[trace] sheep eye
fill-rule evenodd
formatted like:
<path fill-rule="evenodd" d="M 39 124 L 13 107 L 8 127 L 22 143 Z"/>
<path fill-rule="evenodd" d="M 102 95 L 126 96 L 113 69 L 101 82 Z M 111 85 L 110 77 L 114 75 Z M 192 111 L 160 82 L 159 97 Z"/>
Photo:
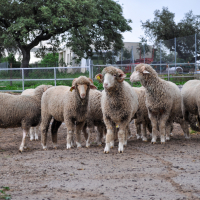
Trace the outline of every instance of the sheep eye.
<path fill-rule="evenodd" d="M 116 77 L 116 73 L 114 76 Z"/>

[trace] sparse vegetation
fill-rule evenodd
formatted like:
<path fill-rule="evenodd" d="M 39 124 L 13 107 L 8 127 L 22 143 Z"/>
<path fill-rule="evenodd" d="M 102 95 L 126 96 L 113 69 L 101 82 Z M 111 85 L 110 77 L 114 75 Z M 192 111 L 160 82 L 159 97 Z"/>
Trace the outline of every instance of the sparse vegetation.
<path fill-rule="evenodd" d="M 0 199 L 4 199 L 9 200 L 11 199 L 11 195 L 6 194 L 6 191 L 9 191 L 11 189 L 8 187 L 2 187 L 2 189 L 0 189 Z"/>

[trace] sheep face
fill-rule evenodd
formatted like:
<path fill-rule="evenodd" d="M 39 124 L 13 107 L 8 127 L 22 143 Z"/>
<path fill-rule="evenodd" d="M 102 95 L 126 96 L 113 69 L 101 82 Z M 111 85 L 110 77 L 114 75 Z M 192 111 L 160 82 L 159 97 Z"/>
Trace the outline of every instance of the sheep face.
<path fill-rule="evenodd" d="M 89 90 L 90 89 L 97 89 L 95 85 L 94 86 L 92 82 L 89 78 L 81 76 L 82 77 L 76 78 L 74 79 L 72 83 L 72 86 L 70 90 L 71 91 L 75 90 L 73 89 L 77 90 L 78 93 L 81 99 L 85 99 L 85 97 L 86 97 Z"/>
<path fill-rule="evenodd" d="M 107 89 L 109 89 L 115 87 L 116 83 L 122 83 L 124 80 L 126 76 L 122 70 L 115 68 L 111 66 L 110 67 L 106 67 L 102 72 L 102 74 L 98 74 L 94 77 L 100 82 L 103 83 L 103 87 Z"/>
<path fill-rule="evenodd" d="M 106 74 L 105 74 L 104 78 L 103 87 L 107 89 L 112 88 L 115 84 L 115 76 L 112 75 L 108 73 Z"/>
<path fill-rule="evenodd" d="M 136 69 L 132 74 L 130 78 L 131 83 L 132 82 L 136 82 L 141 80 L 141 78 L 142 80 L 144 76 L 150 74 L 150 72 L 148 72 L 145 68 L 145 66 L 140 67 L 142 68 L 137 68 L 136 66 Z"/>
<path fill-rule="evenodd" d="M 77 83 L 77 88 L 79 92 L 79 94 L 82 100 L 83 99 L 85 98 L 87 93 L 88 85 L 84 84 L 85 85 L 78 85 Z"/>

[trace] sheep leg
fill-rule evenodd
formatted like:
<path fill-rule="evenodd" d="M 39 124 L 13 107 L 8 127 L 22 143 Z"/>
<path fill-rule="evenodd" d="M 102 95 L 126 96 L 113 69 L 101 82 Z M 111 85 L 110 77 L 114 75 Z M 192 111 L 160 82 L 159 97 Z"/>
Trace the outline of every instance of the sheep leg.
<path fill-rule="evenodd" d="M 38 137 L 39 129 L 39 125 L 35 127 L 34 126 L 35 132 L 35 140 L 39 140 L 39 135 Z"/>
<path fill-rule="evenodd" d="M 88 132 L 88 137 L 86 141 L 86 146 L 87 148 L 90 147 L 90 140 L 92 132 L 94 132 L 94 127 L 89 127 L 88 130 L 89 134 Z"/>
<path fill-rule="evenodd" d="M 186 139 L 190 139 L 189 130 L 189 126 L 187 121 L 183 119 L 181 119 L 180 124 L 182 129 L 184 133 L 184 135 Z"/>
<path fill-rule="evenodd" d="M 86 122 L 82 130 L 84 137 L 86 141 L 86 147 L 90 147 L 87 145 L 87 143 L 89 136 L 89 135 L 86 129 L 87 127 L 87 125 Z"/>
<path fill-rule="evenodd" d="M 118 134 L 119 145 L 118 146 L 118 151 L 119 153 L 123 153 L 123 148 L 125 139 L 126 129 L 123 128 L 125 127 L 120 126 Z"/>
<path fill-rule="evenodd" d="M 47 145 L 46 147 L 47 139 L 47 134 L 49 126 L 52 116 L 48 115 L 49 116 L 44 116 L 44 117 L 42 116 L 41 131 L 41 140 L 42 148 L 45 150 L 47 150 Z"/>
<path fill-rule="evenodd" d="M 83 147 L 81 145 L 81 131 L 83 128 L 85 124 L 85 120 L 84 122 L 80 122 L 76 124 L 76 135 L 77 143 L 76 141 L 77 148 Z M 90 134 L 89 135 L 90 137 Z"/>
<path fill-rule="evenodd" d="M 146 131 L 146 123 L 144 122 L 141 124 L 142 128 L 142 141 L 143 141 L 147 142 Z"/>
<path fill-rule="evenodd" d="M 160 138 L 161 144 L 165 144 L 166 132 L 166 124 L 169 117 L 169 116 L 166 112 L 164 116 L 163 114 L 160 118 L 159 124 Z M 171 123 L 170 122 L 168 126 L 167 126 L 169 129 L 169 131 L 171 127 Z"/>
<path fill-rule="evenodd" d="M 170 133 L 172 129 L 173 131 L 173 122 L 167 122 L 166 125 L 166 131 L 165 129 L 166 133 L 166 140 L 170 140 Z"/>
<path fill-rule="evenodd" d="M 34 127 L 31 127 L 30 130 L 30 141 L 33 141 L 34 139 Z"/>
<path fill-rule="evenodd" d="M 151 143 L 154 144 L 156 143 L 157 137 L 157 117 L 152 114 L 151 113 L 150 111 L 149 113 L 149 117 L 151 121 L 152 129 L 152 138 Z"/>
<path fill-rule="evenodd" d="M 23 129 L 23 135 L 22 142 L 20 146 L 19 150 L 22 154 L 23 149 L 26 149 L 27 148 L 25 144 L 25 140 L 27 135 L 28 135 L 29 131 L 29 128 L 25 129 Z"/>
<path fill-rule="evenodd" d="M 111 129 L 107 129 L 106 138 L 106 147 L 105 145 L 104 153 L 109 153 L 110 149 L 111 147 L 112 149 L 111 145 L 113 143 L 114 145 L 114 131 L 111 127 Z"/>
<path fill-rule="evenodd" d="M 116 126 L 111 120 L 109 117 L 103 116 L 104 122 L 106 126 L 107 131 L 106 136 L 106 145 L 104 149 L 104 153 L 109 153 L 110 149 L 110 148 L 114 147 L 114 130 L 116 129 L 115 125 Z"/>
<path fill-rule="evenodd" d="M 125 131 L 125 135 L 124 146 L 128 146 L 127 145 L 128 136 L 130 135 L 130 128 L 128 124 Z"/>
<path fill-rule="evenodd" d="M 141 129 L 140 122 L 139 124 L 135 118 L 134 122 L 136 129 L 136 138 L 139 139 L 141 138 Z"/>
<path fill-rule="evenodd" d="M 58 129 L 62 123 L 63 122 L 58 121 L 54 119 L 52 123 L 51 130 L 52 140 L 53 144 L 53 148 L 57 149 L 57 135 Z"/>
<path fill-rule="evenodd" d="M 102 139 L 105 127 L 103 126 L 102 128 L 102 125 L 98 125 L 97 128 L 98 133 L 97 136 L 97 141 L 96 139 L 97 145 L 101 146 L 102 144 Z"/>

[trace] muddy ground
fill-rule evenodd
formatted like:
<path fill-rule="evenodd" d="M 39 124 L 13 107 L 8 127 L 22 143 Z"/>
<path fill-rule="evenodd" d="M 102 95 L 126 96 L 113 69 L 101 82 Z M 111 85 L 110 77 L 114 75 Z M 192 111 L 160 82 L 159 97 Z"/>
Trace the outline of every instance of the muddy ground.
<path fill-rule="evenodd" d="M 22 131 L 20 128 L 14 129 L 0 129 L 0 188 L 4 186 L 11 188 L 7 193 L 11 195 L 12 199 L 20 200 L 25 199 L 29 199 L 33 200 L 38 199 L 52 200 L 63 199 L 93 199 L 97 200 L 118 199 L 165 199 L 169 200 L 176 199 L 200 199 L 200 134 L 196 133 L 191 135 L 191 140 L 185 140 L 179 125 L 175 124 L 174 135 L 169 142 L 164 145 L 158 144 L 154 145 L 150 144 L 150 137 L 148 142 L 137 141 L 134 135 L 128 142 L 128 145 L 122 155 L 117 152 L 117 142 L 109 154 L 103 154 L 103 146 L 99 147 L 94 142 L 90 148 L 85 148 L 85 143 L 83 138 L 82 141 L 83 148 L 79 149 L 75 148 L 66 151 L 66 130 L 63 124 L 59 130 L 58 139 L 58 150 L 53 150 L 49 133 L 48 137 L 48 151 L 43 151 L 41 147 L 40 141 L 27 141 L 29 149 L 24 151 L 21 155 L 18 151 L 22 138 Z M 132 134 L 135 135 L 135 130 L 132 124 Z"/>

